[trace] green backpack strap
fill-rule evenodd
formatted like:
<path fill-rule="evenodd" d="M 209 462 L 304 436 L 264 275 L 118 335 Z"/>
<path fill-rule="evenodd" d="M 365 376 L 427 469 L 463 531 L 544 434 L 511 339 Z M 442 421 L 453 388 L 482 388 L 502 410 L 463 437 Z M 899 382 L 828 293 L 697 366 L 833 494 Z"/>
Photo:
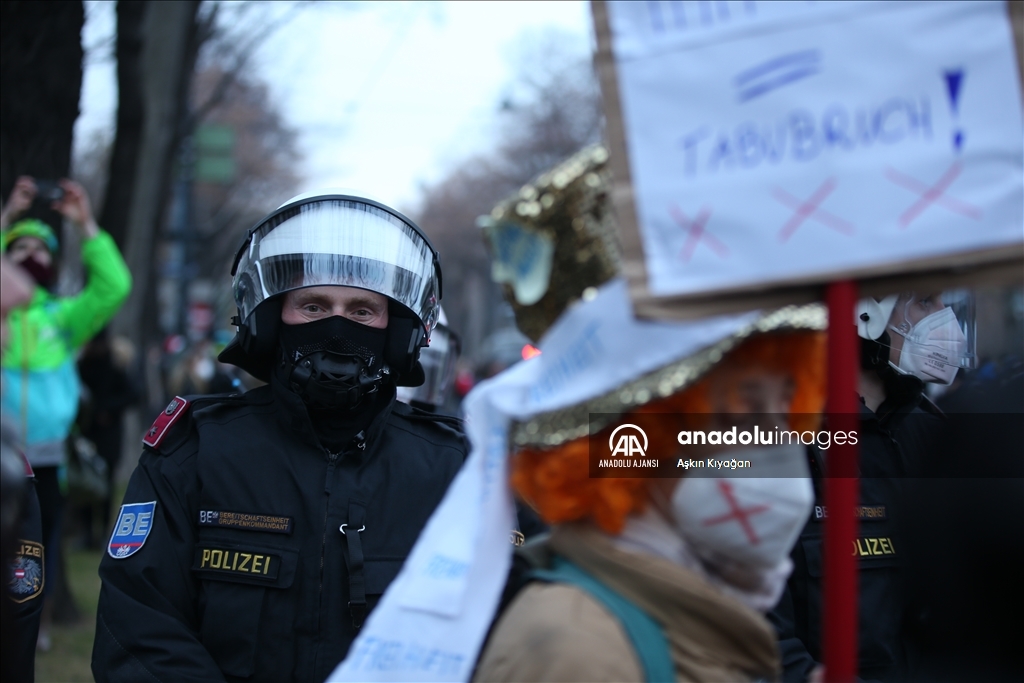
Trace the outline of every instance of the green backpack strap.
<path fill-rule="evenodd" d="M 646 681 L 650 683 L 671 683 L 675 680 L 674 669 L 667 641 L 660 626 L 646 613 L 630 601 L 606 586 L 563 557 L 555 556 L 550 568 L 530 570 L 529 577 L 537 580 L 570 584 L 584 590 L 606 607 L 619 621 L 625 630 L 643 667 Z"/>

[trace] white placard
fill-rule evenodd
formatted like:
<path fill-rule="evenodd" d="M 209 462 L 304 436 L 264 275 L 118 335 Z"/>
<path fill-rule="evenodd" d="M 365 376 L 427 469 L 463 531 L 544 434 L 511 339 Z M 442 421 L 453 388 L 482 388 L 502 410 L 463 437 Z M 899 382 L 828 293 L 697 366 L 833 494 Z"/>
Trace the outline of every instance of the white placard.
<path fill-rule="evenodd" d="M 656 296 L 690 295 L 832 279 L 837 272 L 847 277 L 910 270 L 915 261 L 1024 243 L 1024 138 L 1022 134 L 1020 91 L 1005 3 L 974 0 L 931 2 L 664 1 L 607 3 L 623 124 L 650 293 Z"/>

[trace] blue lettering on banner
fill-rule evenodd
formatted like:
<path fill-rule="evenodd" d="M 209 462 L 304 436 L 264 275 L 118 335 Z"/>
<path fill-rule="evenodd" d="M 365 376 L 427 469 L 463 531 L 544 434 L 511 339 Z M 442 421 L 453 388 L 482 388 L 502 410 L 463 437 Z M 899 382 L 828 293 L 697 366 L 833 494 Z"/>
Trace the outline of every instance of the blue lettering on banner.
<path fill-rule="evenodd" d="M 466 658 L 465 654 L 436 648 L 429 648 L 399 640 L 384 640 L 371 636 L 357 642 L 356 651 L 351 657 L 354 671 L 406 671 L 422 674 L 434 674 L 439 677 L 457 677 Z"/>
<path fill-rule="evenodd" d="M 732 18 L 757 15 L 757 0 L 702 0 L 686 2 L 682 0 L 647 0 L 648 17 L 651 29 L 654 33 L 661 34 L 672 31 L 684 31 L 713 26 L 717 24 L 729 23 Z M 665 20 L 671 18 L 670 22 Z"/>
<path fill-rule="evenodd" d="M 604 348 L 600 339 L 596 334 L 601 325 L 600 321 L 593 321 L 585 327 L 578 337 L 570 346 L 569 350 L 556 360 L 546 376 L 530 390 L 530 401 L 536 403 L 556 392 L 578 375 L 592 365 L 599 354 Z"/>
<path fill-rule="evenodd" d="M 683 156 L 682 168 L 685 176 L 693 177 L 698 175 L 758 168 L 764 164 L 776 165 L 784 161 L 806 163 L 833 151 L 850 152 L 877 144 L 891 146 L 913 139 L 932 140 L 931 102 L 926 96 L 915 99 L 910 97 L 893 97 L 874 107 L 853 108 L 837 103 L 829 105 L 818 115 L 805 108 L 794 109 L 773 123 L 742 122 L 732 130 L 715 130 L 709 125 L 699 126 L 681 136 L 677 141 Z"/>
<path fill-rule="evenodd" d="M 468 571 L 470 563 L 441 555 L 435 554 L 426 567 L 424 572 L 428 577 L 436 579 L 452 580 L 457 579 L 465 575 Z"/>
<path fill-rule="evenodd" d="M 819 50 L 804 50 L 799 52 L 779 55 L 747 69 L 740 73 L 733 79 L 738 92 L 738 98 L 741 103 L 758 97 L 778 88 L 819 73 L 822 58 Z"/>
<path fill-rule="evenodd" d="M 483 471 L 484 479 L 480 495 L 480 502 L 488 500 L 493 489 L 493 485 L 497 478 L 502 475 L 503 471 L 502 465 L 504 461 L 507 435 L 506 430 L 499 426 L 492 426 L 489 430 L 484 452 Z"/>

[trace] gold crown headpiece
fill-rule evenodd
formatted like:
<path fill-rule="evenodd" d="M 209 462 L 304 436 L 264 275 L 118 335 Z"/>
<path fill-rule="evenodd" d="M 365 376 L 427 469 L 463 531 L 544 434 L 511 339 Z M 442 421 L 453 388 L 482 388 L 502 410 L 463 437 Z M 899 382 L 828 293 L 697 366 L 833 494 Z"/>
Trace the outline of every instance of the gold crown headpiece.
<path fill-rule="evenodd" d="M 620 272 L 622 260 L 617 225 L 610 197 L 611 181 L 607 150 L 600 144 L 582 150 L 521 188 L 517 194 L 502 201 L 488 215 L 478 218 L 492 255 L 492 277 L 504 287 L 505 298 L 512 305 L 519 329 L 536 343 L 571 304 L 587 296 Z"/>

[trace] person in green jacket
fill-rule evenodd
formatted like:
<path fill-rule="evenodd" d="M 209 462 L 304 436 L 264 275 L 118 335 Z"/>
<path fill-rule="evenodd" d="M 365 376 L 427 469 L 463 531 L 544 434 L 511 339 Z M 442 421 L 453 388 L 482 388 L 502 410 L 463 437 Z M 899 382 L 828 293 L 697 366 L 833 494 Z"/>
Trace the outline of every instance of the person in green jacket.
<path fill-rule="evenodd" d="M 65 459 L 65 443 L 77 413 L 80 388 L 75 362 L 77 351 L 115 315 L 131 291 L 131 275 L 113 239 L 96 225 L 85 188 L 75 182 L 62 179 L 48 199 L 52 208 L 72 224 L 82 238 L 81 256 L 86 272 L 84 289 L 71 296 L 58 296 L 50 290 L 56 281 L 58 241 L 50 226 L 36 218 L 22 217 L 37 199 L 38 186 L 32 178 L 20 176 L 0 215 L 2 251 L 32 276 L 36 285 L 29 303 L 10 313 L 8 345 L 2 354 L 3 410 L 19 424 L 27 456 L 36 474 L 41 509 L 48 589 L 53 584 L 57 564 L 59 525 L 64 503 L 60 482 Z M 46 613 L 39 646 L 47 647 Z"/>

